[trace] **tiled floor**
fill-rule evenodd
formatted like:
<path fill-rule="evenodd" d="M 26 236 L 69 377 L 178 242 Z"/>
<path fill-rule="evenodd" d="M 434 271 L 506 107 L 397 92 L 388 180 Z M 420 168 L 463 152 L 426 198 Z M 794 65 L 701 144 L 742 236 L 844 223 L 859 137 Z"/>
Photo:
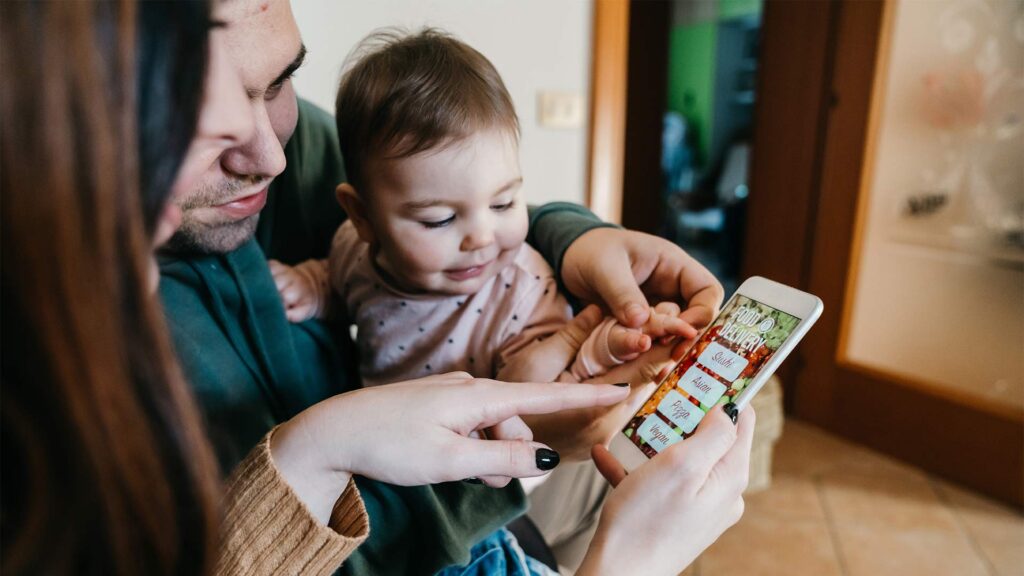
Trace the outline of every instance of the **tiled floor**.
<path fill-rule="evenodd" d="M 833 576 L 1024 576 L 1024 517 L 1012 509 L 932 477 L 919 470 L 837 438 L 809 425 L 789 420 L 775 449 L 772 487 L 746 497 L 746 515 L 685 572 L 685 576 Z"/>

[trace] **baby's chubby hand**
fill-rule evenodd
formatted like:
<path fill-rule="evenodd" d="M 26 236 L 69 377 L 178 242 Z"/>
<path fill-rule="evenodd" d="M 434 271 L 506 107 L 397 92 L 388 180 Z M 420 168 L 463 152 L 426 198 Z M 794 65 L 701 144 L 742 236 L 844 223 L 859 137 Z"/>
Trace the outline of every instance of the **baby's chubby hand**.
<path fill-rule="evenodd" d="M 294 266 L 289 266 L 274 260 L 269 260 L 268 264 L 274 281 L 282 300 L 287 318 L 290 322 L 297 323 L 323 315 L 328 294 L 326 265 L 322 261 L 310 260 Z"/>
<path fill-rule="evenodd" d="M 651 308 L 648 321 L 639 328 L 629 328 L 617 323 L 611 330 L 608 337 L 608 344 L 610 352 L 618 359 L 622 361 L 629 361 L 650 350 L 655 340 L 660 344 L 666 344 L 677 337 L 686 340 L 696 337 L 698 330 L 680 317 L 681 309 L 678 304 L 671 302 L 663 302 Z"/>

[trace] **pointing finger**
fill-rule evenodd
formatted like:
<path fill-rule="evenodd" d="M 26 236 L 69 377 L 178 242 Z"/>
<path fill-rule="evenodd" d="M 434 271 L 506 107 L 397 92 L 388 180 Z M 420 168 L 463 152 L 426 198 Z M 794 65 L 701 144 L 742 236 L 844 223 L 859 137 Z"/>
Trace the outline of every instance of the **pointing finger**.
<path fill-rule="evenodd" d="M 489 427 L 517 415 L 546 414 L 572 409 L 606 406 L 620 402 L 628 396 L 629 387 L 597 384 L 584 386 L 574 383 L 518 383 L 508 384 L 481 379 L 467 385 L 464 397 L 467 408 L 464 412 L 465 423 L 469 429 Z"/>

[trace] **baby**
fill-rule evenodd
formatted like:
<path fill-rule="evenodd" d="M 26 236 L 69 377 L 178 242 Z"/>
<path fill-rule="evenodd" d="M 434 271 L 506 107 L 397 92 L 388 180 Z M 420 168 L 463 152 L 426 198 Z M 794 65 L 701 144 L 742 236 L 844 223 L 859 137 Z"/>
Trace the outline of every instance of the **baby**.
<path fill-rule="evenodd" d="M 377 35 L 361 47 L 362 54 L 341 80 L 336 105 L 336 119 L 348 180 L 337 188 L 337 197 L 350 219 L 337 231 L 327 264 L 310 261 L 293 268 L 271 263 L 291 321 L 300 321 L 336 306 L 356 325 L 363 386 L 372 386 L 454 371 L 501 379 L 506 369 L 529 355 L 529 348 L 560 329 L 573 317 L 568 301 L 559 292 L 555 275 L 542 256 L 527 244 L 528 212 L 521 193 L 523 182 L 518 159 L 519 122 L 509 94 L 493 65 L 478 51 L 443 33 L 427 30 L 410 36 Z M 692 335 L 693 328 L 659 306 L 644 329 L 628 329 L 607 318 L 586 340 L 569 369 L 554 365 L 546 380 L 580 381 L 595 377 L 651 348 L 653 339 Z"/>
<path fill-rule="evenodd" d="M 378 35 L 362 45 L 360 57 L 343 76 L 336 100 L 336 120 L 348 181 L 339 185 L 335 193 L 350 218 L 336 233 L 327 262 L 309 261 L 291 268 L 272 261 L 271 268 L 290 320 L 296 322 L 317 315 L 342 315 L 356 325 L 363 386 L 373 386 L 461 370 L 477 376 L 518 382 L 525 373 L 535 380 L 584 381 L 652 349 L 653 339 L 695 336 L 695 330 L 679 317 L 675 304 L 658 305 L 645 328 L 634 331 L 606 318 L 587 338 L 567 371 L 565 359 L 540 340 L 561 330 L 572 318 L 571 306 L 559 291 L 554 271 L 527 242 L 528 218 L 518 157 L 519 122 L 509 94 L 493 65 L 477 51 L 446 34 L 428 30 L 410 36 Z M 575 489 L 564 497 L 564 521 L 578 535 L 592 529 L 604 490 Z M 561 427 L 579 429 L 570 412 L 536 417 L 526 422 L 532 427 L 549 426 L 553 437 Z M 568 485 L 605 486 L 592 465 L 579 472 L 562 465 Z M 589 444 L 561 453 L 571 459 L 585 459 Z M 547 476 L 524 483 L 527 492 L 537 487 Z M 515 501 L 515 489 L 501 498 Z"/>

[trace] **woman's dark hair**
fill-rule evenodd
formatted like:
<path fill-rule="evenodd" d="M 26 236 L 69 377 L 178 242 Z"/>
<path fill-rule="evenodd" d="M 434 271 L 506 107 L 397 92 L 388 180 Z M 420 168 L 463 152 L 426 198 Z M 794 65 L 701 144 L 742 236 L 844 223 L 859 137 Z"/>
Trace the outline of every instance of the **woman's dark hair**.
<path fill-rule="evenodd" d="M 132 0 L 81 0 L 77 1 L 0 2 L 0 218 L 0 288 L 2 292 L 0 378 L 2 385 L 2 507 L 0 517 L 3 573 L 152 574 L 198 574 L 209 567 L 215 532 L 216 469 L 195 409 L 168 342 L 162 314 L 147 282 L 152 228 L 192 136 L 201 99 L 207 48 L 208 6 L 200 2 L 136 2 Z"/>
<path fill-rule="evenodd" d="M 138 18 L 137 79 L 139 162 L 145 224 L 150 233 L 171 188 L 192 138 L 198 117 L 206 69 L 209 22 L 208 6 L 205 2 L 172 0 L 158 1 L 140 1 Z"/>

